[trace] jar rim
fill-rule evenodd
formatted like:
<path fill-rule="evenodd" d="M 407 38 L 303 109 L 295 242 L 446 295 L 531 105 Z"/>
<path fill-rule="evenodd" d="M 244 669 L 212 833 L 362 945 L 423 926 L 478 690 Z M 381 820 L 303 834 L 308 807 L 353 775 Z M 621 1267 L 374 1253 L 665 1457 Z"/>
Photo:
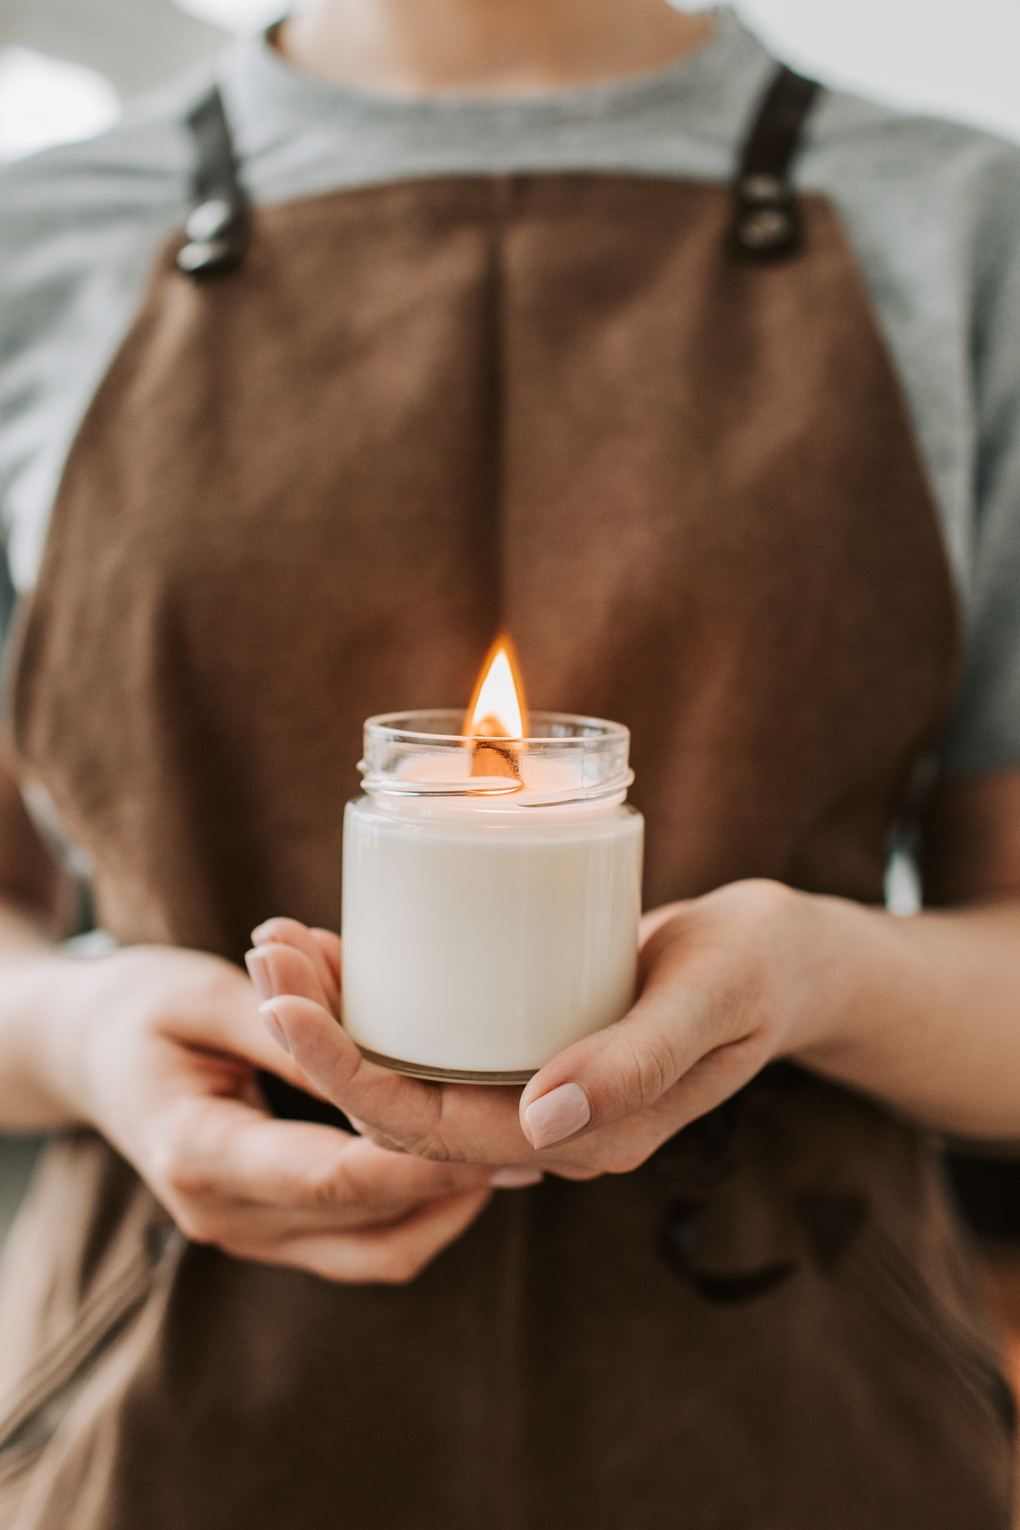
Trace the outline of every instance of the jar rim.
<path fill-rule="evenodd" d="M 530 733 L 522 738 L 493 738 L 491 742 L 531 745 L 581 746 L 602 740 L 629 741 L 631 731 L 625 725 L 592 716 L 556 712 L 534 711 L 529 714 L 529 722 L 541 721 L 551 725 L 572 725 L 578 730 L 570 733 Z M 409 711 L 377 714 L 366 719 L 364 726 L 366 741 L 370 730 L 398 735 L 407 741 L 461 746 L 470 741 L 470 736 L 458 731 L 449 733 L 405 727 L 400 724 L 413 719 L 463 718 L 463 709 L 422 709 Z"/>
<path fill-rule="evenodd" d="M 494 799 L 495 805 L 517 808 L 622 800 L 634 777 L 629 765 L 630 730 L 624 725 L 595 717 L 555 712 L 533 712 L 532 725 L 527 738 L 474 738 L 459 731 L 444 731 L 462 724 L 464 712 L 448 708 L 378 714 L 364 724 L 364 758 L 358 763 L 367 793 L 394 797 Z M 507 757 L 507 774 L 474 774 L 464 761 L 479 747 L 493 748 Z"/>

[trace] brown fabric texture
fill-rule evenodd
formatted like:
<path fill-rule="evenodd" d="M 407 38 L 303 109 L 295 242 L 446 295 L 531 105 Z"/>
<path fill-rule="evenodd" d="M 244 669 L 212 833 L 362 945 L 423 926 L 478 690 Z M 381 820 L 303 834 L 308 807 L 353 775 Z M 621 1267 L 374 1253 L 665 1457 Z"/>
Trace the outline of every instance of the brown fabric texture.
<path fill-rule="evenodd" d="M 562 1530 L 567 1527 L 709 1530 L 859 1530 L 863 1527 L 1009 1527 L 1008 1397 L 931 1160 L 915 1137 L 869 1106 L 820 1084 L 799 1082 L 778 1101 L 766 1091 L 750 1102 L 731 1133 L 679 1138 L 637 1173 L 577 1187 L 558 1180 L 500 1200 L 410 1288 L 337 1288 L 300 1274 L 230 1260 L 206 1247 L 154 1253 L 151 1293 L 120 1335 L 86 1366 L 79 1390 L 55 1391 L 28 1438 L 0 1450 L 0 1525 L 15 1530 L 236 1530 L 253 1525 L 433 1530 Z M 46 1378 L 55 1336 L 79 1330 L 89 1241 L 79 1208 L 118 1205 L 131 1175 L 100 1142 L 75 1141 L 18 1230 L 36 1257 L 9 1270 L 6 1290 L 38 1290 L 49 1315 L 37 1370 Z M 687 1258 L 669 1231 L 693 1204 L 709 1207 Z M 739 1293 L 781 1260 L 793 1271 L 755 1296 Z M 863 1217 L 838 1220 L 839 1206 L 862 1203 Z"/>
<path fill-rule="evenodd" d="M 199 285 L 173 271 L 171 249 L 137 325 L 100 391 L 71 456 L 23 645 L 14 706 L 19 747 L 45 781 L 73 836 L 95 854 L 106 922 L 123 940 L 165 939 L 241 956 L 253 925 L 275 910 L 337 928 L 342 805 L 356 790 L 363 718 L 378 711 L 463 704 L 493 633 L 505 623 L 515 635 L 532 706 L 610 717 L 633 728 L 634 800 L 648 818 L 647 903 L 656 904 L 751 874 L 870 900 L 880 899 L 888 827 L 917 754 L 940 718 L 950 682 L 955 626 L 941 543 L 899 392 L 834 213 L 816 199 L 806 205 L 811 257 L 762 268 L 723 258 L 731 206 L 726 188 L 582 176 L 398 185 L 260 211 L 249 259 L 236 275 Z"/>
<path fill-rule="evenodd" d="M 15 677 L 16 738 L 26 767 L 47 786 L 70 831 L 96 858 L 103 920 L 124 941 L 173 941 L 240 958 L 253 925 L 276 911 L 337 927 L 342 803 L 355 791 L 362 719 L 376 711 L 463 703 L 494 630 L 511 627 L 534 706 L 609 716 L 633 728 L 636 802 L 647 816 L 649 904 L 755 874 L 870 901 L 879 898 L 888 832 L 952 689 L 957 623 L 941 542 L 900 393 L 835 214 L 807 198 L 805 253 L 767 267 L 728 254 L 729 192 L 719 187 L 627 177 L 558 176 L 420 181 L 259 210 L 241 270 L 196 284 L 163 255 L 144 308 L 84 422 L 65 475 Z M 1006 1529 L 1011 1487 L 1009 1398 L 929 1152 L 919 1136 L 851 1094 L 778 1068 L 634 1174 L 578 1186 L 555 1181 L 503 1199 L 407 1290 L 342 1288 L 186 1246 L 148 1254 L 152 1282 L 47 1426 L 16 1424 L 8 1530 L 217 1530 L 264 1522 L 284 1530 L 573 1526 L 692 1530 Z M 107 1147 L 73 1141 L 24 1214 L 40 1254 L 9 1269 L 0 1308 L 30 1292 L 29 1356 L 78 1333 L 105 1251 L 160 1214 Z M 10 1375 L 13 1419 L 26 1398 L 25 1355 Z"/>

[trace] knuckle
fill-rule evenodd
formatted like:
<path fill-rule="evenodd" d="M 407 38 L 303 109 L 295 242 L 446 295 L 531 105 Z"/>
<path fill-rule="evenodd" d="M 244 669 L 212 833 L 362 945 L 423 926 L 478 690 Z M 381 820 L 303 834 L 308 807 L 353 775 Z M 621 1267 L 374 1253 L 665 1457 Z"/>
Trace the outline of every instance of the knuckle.
<path fill-rule="evenodd" d="M 397 1289 L 411 1285 L 422 1271 L 402 1266 L 395 1266 L 388 1259 L 366 1264 L 361 1258 L 353 1262 L 346 1259 L 332 1260 L 321 1263 L 313 1260 L 306 1267 L 339 1285 L 362 1287 L 380 1286 Z"/>
<path fill-rule="evenodd" d="M 310 1168 L 302 1177 L 300 1202 L 314 1209 L 329 1209 L 348 1204 L 359 1204 L 364 1198 L 358 1191 L 358 1187 L 350 1183 L 348 1176 L 344 1175 L 334 1166 Z"/>
<path fill-rule="evenodd" d="M 375 1146 L 393 1154 L 405 1155 L 409 1154 L 411 1150 L 405 1140 L 399 1139 L 384 1129 L 375 1127 L 366 1123 L 361 1123 L 360 1129 L 363 1137 L 369 1141 Z"/>
<path fill-rule="evenodd" d="M 408 1286 L 414 1283 L 423 1271 L 428 1260 L 422 1257 L 402 1252 L 391 1254 L 382 1268 L 379 1277 L 382 1283 L 396 1287 Z"/>
<path fill-rule="evenodd" d="M 642 1165 L 648 1154 L 641 1149 L 623 1143 L 610 1145 L 594 1145 L 587 1155 L 585 1164 L 574 1166 L 570 1178 L 588 1180 L 606 1175 L 620 1175 L 630 1173 Z"/>
<path fill-rule="evenodd" d="M 174 1199 L 186 1203 L 200 1201 L 212 1193 L 213 1185 L 212 1176 L 208 1167 L 197 1162 L 191 1155 L 172 1144 L 160 1148 L 154 1156 L 153 1169 L 154 1177 Z"/>
<path fill-rule="evenodd" d="M 606 1155 L 603 1164 L 603 1172 L 615 1175 L 630 1174 L 640 1168 L 646 1160 L 648 1154 L 642 1147 L 620 1148 Z"/>
<path fill-rule="evenodd" d="M 405 1142 L 403 1150 L 418 1158 L 441 1164 L 451 1164 L 457 1161 L 452 1154 L 448 1145 L 436 1133 L 426 1133 Z"/>
<path fill-rule="evenodd" d="M 746 881 L 740 885 L 741 894 L 748 907 L 750 913 L 761 923 L 768 924 L 775 918 L 784 916 L 796 898 L 796 894 L 787 886 L 777 881 L 763 878 L 757 878 Z"/>
<path fill-rule="evenodd" d="M 606 1175 L 628 1174 L 643 1166 L 657 1144 L 642 1137 L 631 1140 L 610 1134 L 608 1140 L 601 1140 L 603 1134 L 596 1132 L 582 1140 L 582 1152 L 564 1161 L 550 1165 L 550 1170 L 560 1177 L 576 1181 L 588 1181 Z"/>
<path fill-rule="evenodd" d="M 214 1245 L 222 1243 L 223 1230 L 216 1218 L 209 1210 L 184 1203 L 174 1207 L 173 1213 L 176 1224 L 187 1239 L 193 1243 Z"/>
<path fill-rule="evenodd" d="M 628 1070 L 635 1098 L 632 1104 L 641 1110 L 657 1101 L 676 1079 L 677 1063 L 669 1038 L 662 1034 L 644 1035 L 638 1043 L 627 1038 L 630 1066 Z"/>
<path fill-rule="evenodd" d="M 344 1239 L 331 1253 L 328 1259 L 312 1266 L 320 1273 L 340 1284 L 364 1286 L 377 1285 L 400 1288 L 411 1285 L 422 1272 L 429 1260 L 388 1240 L 374 1247 L 367 1247 L 356 1234 L 352 1239 Z"/>
<path fill-rule="evenodd" d="M 183 1232 L 195 1242 L 216 1242 L 215 1230 L 212 1221 L 221 1198 L 222 1188 L 214 1159 L 196 1150 L 195 1141 L 189 1142 L 186 1130 L 176 1129 L 165 1133 L 152 1150 L 149 1165 L 150 1181 L 166 1204 Z"/>

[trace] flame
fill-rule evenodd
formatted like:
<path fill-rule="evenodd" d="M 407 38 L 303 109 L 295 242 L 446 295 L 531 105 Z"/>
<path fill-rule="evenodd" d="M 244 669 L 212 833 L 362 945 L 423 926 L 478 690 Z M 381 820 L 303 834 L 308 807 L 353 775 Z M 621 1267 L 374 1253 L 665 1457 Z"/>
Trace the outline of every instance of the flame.
<path fill-rule="evenodd" d="M 488 654 L 465 718 L 464 734 L 473 738 L 523 739 L 526 733 L 527 713 L 515 652 L 509 637 L 504 634 L 497 638 Z"/>
<path fill-rule="evenodd" d="M 511 741 L 523 740 L 527 730 L 527 711 L 515 653 L 509 637 L 504 634 L 497 638 L 487 656 L 464 721 L 463 730 L 466 737 L 474 740 L 471 772 L 472 776 L 502 776 L 520 781 L 520 751 Z"/>

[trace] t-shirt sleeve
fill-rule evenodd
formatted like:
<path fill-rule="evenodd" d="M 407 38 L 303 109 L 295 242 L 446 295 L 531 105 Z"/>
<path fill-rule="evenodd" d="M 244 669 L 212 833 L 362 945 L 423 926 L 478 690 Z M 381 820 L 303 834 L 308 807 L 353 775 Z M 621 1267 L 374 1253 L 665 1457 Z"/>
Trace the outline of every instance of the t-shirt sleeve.
<path fill-rule="evenodd" d="M 158 243 L 184 218 L 190 168 L 187 141 L 174 113 L 162 106 L 153 116 L 127 120 L 102 138 L 34 155 L 0 170 L 0 526 L 10 575 L 19 591 L 34 583 L 50 513 L 68 451 L 90 401 L 138 307 Z"/>
<path fill-rule="evenodd" d="M 1020 153 L 1004 147 L 984 190 L 988 210 L 974 247 L 972 352 L 973 414 L 972 494 L 974 509 L 966 606 L 966 642 L 957 699 L 940 753 L 942 771 L 947 774 L 980 773 L 1020 766 Z"/>

